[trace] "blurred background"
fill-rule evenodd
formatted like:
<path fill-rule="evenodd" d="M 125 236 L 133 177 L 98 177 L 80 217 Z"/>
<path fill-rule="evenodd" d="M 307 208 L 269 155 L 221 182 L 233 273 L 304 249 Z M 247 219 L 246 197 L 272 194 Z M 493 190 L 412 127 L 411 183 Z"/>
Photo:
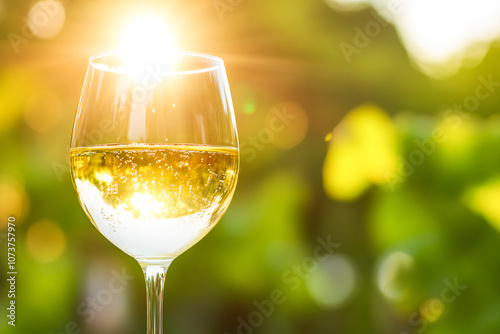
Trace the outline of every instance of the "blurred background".
<path fill-rule="evenodd" d="M 500 3 L 495 0 L 273 0 L 130 1 L 106 0 L 0 0 L 0 277 L 1 333 L 144 333 L 146 324 L 145 286 L 139 265 L 100 235 L 79 207 L 69 176 L 69 139 L 89 56 L 115 48 L 128 24 L 140 16 L 153 13 L 168 24 L 179 48 L 217 55 L 225 60 L 237 118 L 241 149 L 241 172 L 235 196 L 224 218 L 211 233 L 173 263 L 167 278 L 164 313 L 165 333 L 260 333 L 319 334 L 334 333 L 431 334 L 500 333 L 500 148 L 500 65 Z M 7 218 L 16 217 L 16 327 L 7 325 Z"/>

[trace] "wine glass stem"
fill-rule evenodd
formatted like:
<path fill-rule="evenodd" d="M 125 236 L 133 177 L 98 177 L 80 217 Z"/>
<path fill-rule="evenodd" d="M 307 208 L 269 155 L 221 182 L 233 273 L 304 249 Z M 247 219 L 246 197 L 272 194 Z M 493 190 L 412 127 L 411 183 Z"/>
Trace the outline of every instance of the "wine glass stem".
<path fill-rule="evenodd" d="M 142 267 L 145 276 L 147 299 L 147 334 L 162 334 L 163 330 L 162 323 L 163 325 L 163 292 L 166 274 L 169 265 L 164 266 L 154 265 L 148 265 Z"/>

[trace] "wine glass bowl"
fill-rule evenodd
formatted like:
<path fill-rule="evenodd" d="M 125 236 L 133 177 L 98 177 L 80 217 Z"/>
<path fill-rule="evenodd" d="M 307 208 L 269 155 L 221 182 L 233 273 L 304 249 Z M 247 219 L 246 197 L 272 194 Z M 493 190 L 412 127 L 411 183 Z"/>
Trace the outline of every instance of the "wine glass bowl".
<path fill-rule="evenodd" d="M 93 224 L 103 235 L 120 249 L 138 260 L 145 273 L 148 292 L 148 333 L 161 333 L 161 306 L 163 283 L 166 271 L 171 261 L 206 235 L 219 220 L 227 208 L 235 190 L 239 166 L 238 138 L 227 77 L 222 60 L 208 55 L 180 52 L 133 57 L 117 52 L 100 54 L 90 58 L 89 64 L 72 133 L 70 159 L 72 179 L 81 205 Z"/>
<path fill-rule="evenodd" d="M 206 235 L 219 219 L 229 204 L 234 188 L 238 164 L 237 159 L 238 154 L 236 149 L 199 146 L 173 145 L 136 145 L 112 145 L 74 149 L 71 153 L 72 168 L 75 185 L 82 205 L 97 229 L 109 240 L 123 251 L 141 261 L 154 261 L 164 259 L 173 259 Z"/>

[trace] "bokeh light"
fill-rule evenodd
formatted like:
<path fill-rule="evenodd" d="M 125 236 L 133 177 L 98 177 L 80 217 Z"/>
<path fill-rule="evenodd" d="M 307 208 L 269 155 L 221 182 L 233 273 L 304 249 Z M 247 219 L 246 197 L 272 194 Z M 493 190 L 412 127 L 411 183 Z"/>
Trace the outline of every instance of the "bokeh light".
<path fill-rule="evenodd" d="M 42 264 L 50 263 L 60 258 L 66 249 L 66 237 L 64 233 L 57 223 L 49 219 L 43 219 L 35 222 L 29 227 L 26 238 L 26 243 L 29 254 L 34 260 Z"/>
<path fill-rule="evenodd" d="M 386 256 L 381 262 L 378 268 L 377 275 L 377 286 L 384 297 L 393 302 L 400 302 L 406 295 L 408 286 L 405 280 L 409 277 L 414 265 L 414 260 L 408 253 L 397 251 Z"/>
<path fill-rule="evenodd" d="M 477 65 L 484 57 L 490 44 L 496 41 L 500 36 L 500 24 L 497 18 L 500 13 L 500 2 L 493 0 L 481 0 L 477 1 L 465 0 L 422 0 L 418 1 L 406 0 L 368 0 L 380 15 L 394 25 L 411 57 L 423 72 L 431 76 L 440 77 L 451 76 L 464 66 Z M 364 9 L 362 0 L 326 0 L 334 9 L 355 10 Z"/>
<path fill-rule="evenodd" d="M 231 87 L 231 91 L 233 99 L 234 109 L 236 113 L 242 112 L 248 115 L 253 114 L 256 112 L 258 105 L 258 100 L 256 92 L 254 88 L 248 85 L 242 84 L 238 84 L 240 85 L 235 85 Z"/>
<path fill-rule="evenodd" d="M 472 61 L 476 64 L 483 58 L 487 50 L 484 46 L 497 39 L 500 35 L 500 24 L 497 19 L 500 12 L 500 5 L 499 1 L 483 0 L 477 1 L 463 0 L 459 1 L 447 0 L 425 0 L 423 1 L 405 1 L 400 15 L 394 15 L 394 21 L 398 30 L 407 49 L 426 73 L 438 76 L 448 76 L 456 73 L 466 61 Z M 467 59 L 472 57 L 478 59 Z"/>
<path fill-rule="evenodd" d="M 365 105 L 356 108 L 348 113 L 338 126 L 334 130 L 331 136 L 330 145 L 323 169 L 325 191 L 333 198 L 340 200 L 353 200 L 363 193 L 370 184 L 382 184 L 387 181 L 387 175 L 394 171 L 397 165 L 395 128 L 391 120 L 383 111 L 376 107 Z"/>
<path fill-rule="evenodd" d="M 16 218 L 19 223 L 19 219 L 22 218 L 22 214 L 27 211 L 28 199 L 24 188 L 21 183 L 13 179 L 5 178 L 0 180 L 0 217 L 2 220 L 1 228 L 7 227 L 8 217 L 12 217 Z"/>
<path fill-rule="evenodd" d="M 110 259 L 99 259 L 90 266 L 88 273 L 85 277 L 84 284 L 85 295 L 92 296 L 97 300 L 96 303 L 99 307 L 100 312 L 95 312 L 95 318 L 91 321 L 86 321 L 84 326 L 86 331 L 93 333 L 103 331 L 110 333 L 116 333 L 125 331 L 124 327 L 129 310 L 129 302 L 128 298 L 130 292 L 129 285 L 132 281 L 141 278 L 130 275 L 129 280 L 123 279 L 123 268 L 110 268 L 109 263 Z M 131 274 L 128 269 L 126 273 Z"/>
<path fill-rule="evenodd" d="M 30 9 L 28 15 L 28 25 L 32 33 L 37 37 L 41 39 L 50 39 L 56 37 L 60 32 L 64 26 L 66 14 L 65 9 L 61 2 L 54 0 L 44 0 L 35 3 Z"/>
<path fill-rule="evenodd" d="M 244 104 L 243 111 L 243 112 L 247 114 L 251 114 L 255 112 L 256 108 L 256 103 L 253 101 L 248 101 Z"/>
<path fill-rule="evenodd" d="M 420 309 L 420 313 L 423 319 L 424 319 L 428 322 L 434 322 L 438 320 L 441 316 L 442 315 L 445 308 L 445 306 L 442 300 L 436 298 L 433 298 L 426 300 L 422 305 Z"/>
<path fill-rule="evenodd" d="M 500 178 L 496 178 L 484 184 L 478 185 L 467 191 L 464 195 L 464 199 L 467 205 L 473 210 L 484 217 L 487 221 L 491 223 L 493 227 L 500 231 L 500 207 L 499 203 L 500 193 Z"/>
<path fill-rule="evenodd" d="M 287 101 L 276 104 L 272 106 L 265 119 L 265 123 L 272 134 L 272 143 L 277 147 L 281 149 L 290 149 L 300 144 L 304 139 L 307 133 L 309 123 L 307 114 L 299 104 L 291 101 Z"/>
<path fill-rule="evenodd" d="M 477 124 L 474 116 L 470 117 L 464 117 L 456 113 L 452 114 L 457 120 L 456 124 L 444 120 L 439 123 L 438 127 L 443 130 L 446 140 L 441 144 L 443 151 L 450 155 L 460 155 L 465 153 L 471 145 L 472 139 L 477 133 Z"/>
<path fill-rule="evenodd" d="M 340 307 L 346 303 L 352 295 L 356 286 L 356 272 L 353 263 L 347 256 L 336 254 L 329 257 L 325 260 L 319 261 L 318 265 L 318 269 L 312 272 L 310 277 L 307 281 L 307 288 L 312 298 L 319 304 L 325 307 L 332 308 Z"/>

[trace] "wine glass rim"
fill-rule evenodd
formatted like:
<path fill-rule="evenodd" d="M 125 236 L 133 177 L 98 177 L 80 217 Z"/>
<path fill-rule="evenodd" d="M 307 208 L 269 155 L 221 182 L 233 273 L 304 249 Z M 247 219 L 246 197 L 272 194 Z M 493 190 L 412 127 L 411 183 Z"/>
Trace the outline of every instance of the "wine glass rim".
<path fill-rule="evenodd" d="M 194 70 L 176 70 L 170 71 L 164 74 L 184 75 L 191 74 L 195 74 L 214 71 L 222 67 L 223 69 L 224 61 L 219 57 L 207 54 L 178 50 L 176 50 L 171 53 L 177 56 L 188 56 L 195 57 L 203 59 L 209 59 L 216 62 L 216 66 L 212 66 Z M 89 58 L 89 65 L 96 69 L 108 72 L 119 73 L 125 73 L 124 66 L 113 66 L 103 63 L 96 62 L 96 60 L 106 57 L 111 56 L 119 56 L 125 54 L 119 50 L 112 50 L 114 51 L 109 51 L 98 53 L 94 55 Z"/>

